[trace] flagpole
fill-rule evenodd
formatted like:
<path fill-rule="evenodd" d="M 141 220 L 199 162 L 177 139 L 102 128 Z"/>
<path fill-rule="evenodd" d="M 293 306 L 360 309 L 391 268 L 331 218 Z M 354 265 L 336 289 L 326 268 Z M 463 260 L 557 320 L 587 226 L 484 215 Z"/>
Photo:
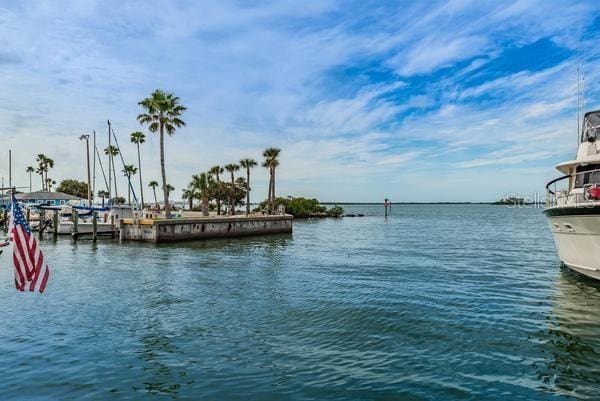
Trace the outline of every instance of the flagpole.
<path fill-rule="evenodd" d="M 12 195 L 13 192 L 12 183 L 12 152 L 9 148 L 9 189 Z"/>

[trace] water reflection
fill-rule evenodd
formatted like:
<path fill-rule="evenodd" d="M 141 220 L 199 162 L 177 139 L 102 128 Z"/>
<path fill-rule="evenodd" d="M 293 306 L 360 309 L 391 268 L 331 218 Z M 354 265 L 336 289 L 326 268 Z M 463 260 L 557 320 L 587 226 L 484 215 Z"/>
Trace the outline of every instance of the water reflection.
<path fill-rule="evenodd" d="M 139 358 L 144 362 L 143 373 L 143 382 L 145 391 L 156 394 L 162 394 L 177 393 L 182 385 L 173 379 L 175 379 L 174 375 L 169 365 L 163 362 L 164 354 L 173 354 L 176 350 L 169 337 L 164 331 L 158 318 L 151 318 L 146 328 L 147 334 L 141 337 L 142 348 L 138 353 Z M 139 387 L 135 390 L 141 390 Z"/>
<path fill-rule="evenodd" d="M 567 270 L 563 270 L 562 274 L 558 276 L 555 285 L 555 293 L 552 299 L 552 308 L 547 318 L 549 324 L 547 330 L 542 333 L 542 349 L 544 356 L 544 367 L 540 373 L 540 378 L 544 384 L 544 389 L 567 395 L 585 398 L 592 398 L 597 396 L 600 379 L 598 375 L 598 361 L 600 361 L 600 337 L 598 333 L 600 329 L 600 284 L 576 275 Z"/>

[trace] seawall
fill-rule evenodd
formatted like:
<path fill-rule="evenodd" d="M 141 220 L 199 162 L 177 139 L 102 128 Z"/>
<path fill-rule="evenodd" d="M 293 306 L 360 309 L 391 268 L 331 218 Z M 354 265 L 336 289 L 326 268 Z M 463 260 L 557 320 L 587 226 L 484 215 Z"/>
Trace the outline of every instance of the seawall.
<path fill-rule="evenodd" d="M 121 219 L 120 238 L 124 240 L 129 240 L 159 243 L 203 239 L 273 234 L 285 234 L 292 233 L 292 227 L 293 215 L 273 215 L 268 216 L 197 217 L 191 218 L 165 219 Z"/>

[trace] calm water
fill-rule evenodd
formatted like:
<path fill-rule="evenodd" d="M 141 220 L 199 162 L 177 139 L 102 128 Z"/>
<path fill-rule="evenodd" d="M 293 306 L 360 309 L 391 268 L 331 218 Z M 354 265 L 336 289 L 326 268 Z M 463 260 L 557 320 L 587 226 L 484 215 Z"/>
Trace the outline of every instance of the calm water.
<path fill-rule="evenodd" d="M 364 206 L 345 209 L 368 214 L 365 218 L 295 222 L 293 236 L 212 241 L 163 246 L 135 244 L 122 245 L 105 240 L 96 245 L 83 241 L 74 246 L 69 240 L 44 241 L 43 248 L 54 272 L 46 294 L 19 294 L 12 288 L 12 268 L 4 257 L 0 271 L 0 400 L 165 399 L 266 400 L 299 399 L 375 400 L 550 399 L 596 398 L 600 392 L 600 286 L 561 271 L 547 224 L 539 209 L 510 209 L 500 206 L 394 206 L 393 216 L 385 222 L 380 208 Z"/>

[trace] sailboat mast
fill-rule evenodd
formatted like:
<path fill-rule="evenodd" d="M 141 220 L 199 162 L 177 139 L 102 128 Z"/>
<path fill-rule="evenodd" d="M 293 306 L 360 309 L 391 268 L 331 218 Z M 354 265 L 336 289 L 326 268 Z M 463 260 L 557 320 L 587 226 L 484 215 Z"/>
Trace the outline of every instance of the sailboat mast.
<path fill-rule="evenodd" d="M 111 166 L 112 162 L 111 145 L 112 141 L 111 140 L 111 125 L 109 119 L 108 122 L 108 155 L 109 159 L 108 172 L 108 179 L 109 183 L 108 187 L 109 197 L 109 204 L 111 204 L 112 200 L 112 183 Z"/>
<path fill-rule="evenodd" d="M 95 197 L 96 174 L 96 134 L 94 130 L 93 133 L 93 157 L 92 178 L 92 199 L 96 198 Z"/>

